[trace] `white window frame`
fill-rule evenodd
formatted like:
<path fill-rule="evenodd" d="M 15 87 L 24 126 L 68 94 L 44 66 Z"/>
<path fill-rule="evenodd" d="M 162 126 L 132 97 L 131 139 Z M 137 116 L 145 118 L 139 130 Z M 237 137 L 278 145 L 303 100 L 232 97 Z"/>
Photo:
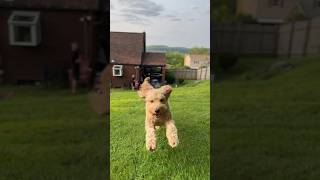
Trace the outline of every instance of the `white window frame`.
<path fill-rule="evenodd" d="M 10 45 L 23 46 L 36 46 L 40 44 L 41 40 L 40 24 L 39 20 L 40 12 L 22 11 L 13 11 L 11 15 L 8 20 L 9 36 L 9 41 Z M 20 26 L 29 27 L 30 29 L 30 34 L 31 40 L 29 41 L 17 41 L 15 38 L 15 33 L 14 29 Z M 28 16 L 33 17 L 33 21 L 23 21 L 15 20 L 16 15 L 17 16 Z"/>
<path fill-rule="evenodd" d="M 123 76 L 123 65 L 113 65 L 112 69 L 113 71 L 113 76 Z M 117 69 L 118 71 L 120 73 L 117 73 Z"/>

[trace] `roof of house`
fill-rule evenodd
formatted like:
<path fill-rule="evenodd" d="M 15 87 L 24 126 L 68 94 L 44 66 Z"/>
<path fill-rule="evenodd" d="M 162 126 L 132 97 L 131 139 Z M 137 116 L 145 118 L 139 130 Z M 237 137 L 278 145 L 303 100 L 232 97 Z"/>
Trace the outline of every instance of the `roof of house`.
<path fill-rule="evenodd" d="M 143 65 L 154 65 L 165 66 L 166 64 L 166 58 L 165 53 L 148 52 L 144 54 Z"/>
<path fill-rule="evenodd" d="M 54 9 L 64 9 L 85 10 L 97 10 L 99 7 L 99 0 L 0 0 L 0 7 L 4 7 L 25 8 L 29 8 Z"/>
<path fill-rule="evenodd" d="M 208 55 L 194 54 L 188 54 L 189 57 L 190 55 L 191 60 L 210 60 L 210 56 Z"/>
<path fill-rule="evenodd" d="M 121 64 L 125 64 L 140 65 L 142 60 L 142 56 L 145 50 L 144 51 L 145 45 L 145 34 L 143 33 L 138 33 L 118 32 L 110 32 L 110 57 L 111 63 L 114 59 L 114 63 Z"/>

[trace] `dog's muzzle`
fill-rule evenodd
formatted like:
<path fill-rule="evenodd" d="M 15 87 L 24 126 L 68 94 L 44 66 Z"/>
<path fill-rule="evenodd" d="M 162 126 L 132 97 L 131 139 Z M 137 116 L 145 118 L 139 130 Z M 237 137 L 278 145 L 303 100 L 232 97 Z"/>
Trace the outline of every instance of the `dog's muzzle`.
<path fill-rule="evenodd" d="M 159 113 L 155 113 L 153 114 L 156 118 L 160 118 L 161 114 Z"/>

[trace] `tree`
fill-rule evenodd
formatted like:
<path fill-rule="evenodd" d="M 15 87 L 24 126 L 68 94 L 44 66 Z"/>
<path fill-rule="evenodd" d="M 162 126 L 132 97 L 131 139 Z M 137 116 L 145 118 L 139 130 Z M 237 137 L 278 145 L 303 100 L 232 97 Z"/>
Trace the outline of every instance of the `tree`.
<path fill-rule="evenodd" d="M 229 21 L 234 21 L 236 16 L 236 0 L 214 0 L 216 1 L 211 1 L 211 18 L 214 22 Z"/>
<path fill-rule="evenodd" d="M 174 69 L 179 68 L 183 68 L 184 66 L 184 55 L 181 53 L 173 52 L 169 52 L 167 53 L 166 54 L 167 64 L 171 65 L 170 66 L 170 68 Z"/>
<path fill-rule="evenodd" d="M 192 54 L 204 54 L 209 55 L 210 53 L 210 49 L 208 48 L 196 47 L 194 47 L 190 49 L 189 53 Z"/>

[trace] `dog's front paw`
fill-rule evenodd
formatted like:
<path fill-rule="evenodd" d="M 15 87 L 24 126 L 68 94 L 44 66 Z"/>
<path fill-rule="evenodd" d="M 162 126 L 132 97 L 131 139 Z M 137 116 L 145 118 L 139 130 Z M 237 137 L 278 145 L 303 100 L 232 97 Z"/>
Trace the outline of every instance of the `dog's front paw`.
<path fill-rule="evenodd" d="M 168 141 L 169 145 L 173 148 L 177 147 L 179 143 L 179 141 L 177 137 L 173 138 L 169 138 Z"/>
<path fill-rule="evenodd" d="M 156 148 L 156 142 L 153 140 L 151 140 L 146 143 L 146 147 L 148 151 L 154 151 Z"/>

